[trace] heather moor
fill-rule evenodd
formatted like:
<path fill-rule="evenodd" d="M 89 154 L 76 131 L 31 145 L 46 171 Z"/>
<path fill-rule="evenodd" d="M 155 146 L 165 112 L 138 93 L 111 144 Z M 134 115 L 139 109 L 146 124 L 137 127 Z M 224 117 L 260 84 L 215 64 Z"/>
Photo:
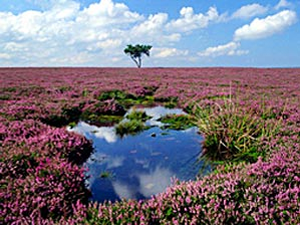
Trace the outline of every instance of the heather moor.
<path fill-rule="evenodd" d="M 115 68 L 0 68 L 0 224 L 300 224 L 300 218 L 300 69 L 219 68 L 145 68 L 141 69 Z M 184 130 L 195 126 L 199 135 L 204 138 L 198 143 L 201 154 L 193 156 L 195 160 L 205 162 L 211 169 L 209 173 L 200 173 L 191 179 L 183 181 L 174 177 L 171 185 L 161 192 L 144 199 L 135 199 L 125 198 L 115 201 L 96 202 L 91 200 L 91 192 L 86 182 L 88 178 L 86 163 L 95 150 L 93 141 L 81 134 L 72 131 L 80 123 L 87 123 L 94 127 L 114 124 L 118 137 L 134 135 L 151 129 L 145 122 L 151 117 L 140 111 L 130 111 L 130 108 L 159 106 L 167 108 L 180 108 L 185 114 L 164 116 L 159 122 L 166 125 L 160 135 L 167 135 L 170 130 Z M 100 171 L 98 176 L 102 179 L 116 179 L 109 171 Z M 160 136 L 156 133 L 151 134 L 151 140 L 158 140 Z M 122 122 L 122 117 L 126 117 L 126 121 Z M 179 157 L 178 168 L 181 162 Z"/>

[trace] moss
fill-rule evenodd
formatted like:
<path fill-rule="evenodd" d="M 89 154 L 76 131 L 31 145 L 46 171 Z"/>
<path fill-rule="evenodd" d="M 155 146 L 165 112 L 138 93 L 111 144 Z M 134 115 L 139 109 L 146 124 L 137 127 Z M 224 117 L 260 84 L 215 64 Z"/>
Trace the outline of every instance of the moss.
<path fill-rule="evenodd" d="M 147 115 L 144 111 L 139 111 L 133 110 L 131 113 L 126 116 L 127 119 L 132 120 L 137 120 L 145 122 L 146 121 L 150 119 L 151 117 Z"/>
<path fill-rule="evenodd" d="M 129 121 L 125 121 L 121 122 L 115 126 L 116 132 L 116 133 L 122 137 L 125 135 L 129 134 L 133 135 L 138 133 L 144 130 L 149 129 L 149 126 L 146 126 L 142 121 L 138 120 L 127 120 Z"/>
<path fill-rule="evenodd" d="M 122 91 L 118 90 L 112 90 L 110 91 L 109 91 L 101 93 L 101 95 L 96 98 L 100 101 L 103 101 L 111 99 L 119 100 L 129 98 L 127 97 L 131 97 L 129 95 Z"/>
<path fill-rule="evenodd" d="M 180 115 L 170 114 L 160 118 L 160 122 L 165 123 L 164 128 L 175 130 L 184 130 L 194 126 L 194 124 L 192 120 L 192 117 L 188 115 Z"/>

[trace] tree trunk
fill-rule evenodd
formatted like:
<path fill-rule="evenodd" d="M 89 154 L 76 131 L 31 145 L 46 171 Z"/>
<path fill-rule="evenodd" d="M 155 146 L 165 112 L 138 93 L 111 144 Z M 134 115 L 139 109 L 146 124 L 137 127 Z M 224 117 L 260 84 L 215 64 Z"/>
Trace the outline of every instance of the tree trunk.
<path fill-rule="evenodd" d="M 140 63 L 132 56 L 131 55 L 131 59 L 134 61 L 138 68 L 140 68 Z"/>

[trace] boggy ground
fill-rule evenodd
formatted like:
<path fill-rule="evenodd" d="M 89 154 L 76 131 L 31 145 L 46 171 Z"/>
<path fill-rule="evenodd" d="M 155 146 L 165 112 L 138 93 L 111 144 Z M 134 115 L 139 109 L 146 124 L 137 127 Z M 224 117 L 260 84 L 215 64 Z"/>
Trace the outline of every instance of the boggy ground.
<path fill-rule="evenodd" d="M 300 69 L 215 68 L 155 68 L 151 69 L 107 68 L 0 68 L 0 75 L 0 194 L 0 223 L 9 223 L 24 224 L 33 222 L 54 224 L 73 223 L 124 224 L 128 223 L 147 224 L 300 224 L 300 204 Z M 233 164 L 228 160 L 213 173 L 195 181 L 177 182 L 163 193 L 144 201 L 125 200 L 115 204 L 88 204 L 87 199 L 89 194 L 84 185 L 84 169 L 81 165 L 89 156 L 92 151 L 92 144 L 83 137 L 66 131 L 65 126 L 81 119 L 97 118 L 102 115 L 117 116 L 124 114 L 127 105 L 132 103 L 177 105 L 192 113 L 192 108 L 195 103 L 201 107 L 207 108 L 217 105 L 222 106 L 224 99 L 233 99 L 240 110 L 234 112 L 246 112 L 250 111 L 268 124 L 277 124 L 276 131 L 272 137 L 262 141 L 260 147 L 255 149 L 264 152 L 251 163 L 246 158 Z M 112 90 L 118 90 L 130 97 L 131 101 L 121 101 L 123 97 L 114 96 L 103 99 L 103 94 Z"/>

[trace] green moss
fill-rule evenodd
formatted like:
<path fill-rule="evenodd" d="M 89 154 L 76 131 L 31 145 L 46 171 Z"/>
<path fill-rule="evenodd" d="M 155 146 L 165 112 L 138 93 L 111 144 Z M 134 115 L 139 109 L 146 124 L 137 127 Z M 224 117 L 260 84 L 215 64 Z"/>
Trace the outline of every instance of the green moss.
<path fill-rule="evenodd" d="M 109 126 L 114 125 L 120 122 L 123 118 L 123 116 L 115 115 L 106 115 L 100 114 L 100 115 L 86 111 L 81 117 L 82 120 L 87 121 L 90 123 L 95 124 L 102 126 Z"/>
<path fill-rule="evenodd" d="M 118 90 L 110 90 L 112 91 L 108 91 L 101 93 L 101 95 L 97 98 L 99 101 L 103 101 L 111 99 L 120 100 L 125 99 L 131 96 L 128 95 L 128 94 L 122 91 Z"/>
<path fill-rule="evenodd" d="M 116 132 L 116 133 L 122 137 L 123 136 L 129 134 L 133 135 L 138 133 L 149 128 L 149 127 L 145 125 L 142 121 L 138 120 L 127 120 L 129 121 L 125 121 L 121 122 L 115 126 Z"/>
<path fill-rule="evenodd" d="M 137 120 L 145 122 L 146 121 L 151 118 L 151 117 L 147 115 L 144 111 L 139 111 L 133 110 L 131 113 L 126 116 L 127 119 L 132 120 Z"/>
<path fill-rule="evenodd" d="M 156 101 L 154 102 L 161 103 L 167 108 L 174 108 L 178 106 L 178 97 L 174 97 L 170 96 L 172 97 L 156 97 L 154 100 Z"/>
<path fill-rule="evenodd" d="M 175 130 L 184 130 L 194 126 L 194 124 L 192 120 L 192 117 L 188 115 L 180 115 L 170 114 L 160 118 L 160 122 L 161 122 L 167 125 L 164 126 L 164 128 Z"/>
<path fill-rule="evenodd" d="M 126 109 L 128 109 L 133 106 L 136 105 L 147 106 L 151 106 L 155 104 L 154 97 L 152 96 L 134 96 L 132 95 L 125 99 L 118 100 L 119 104 L 123 105 Z"/>
<path fill-rule="evenodd" d="M 97 117 L 97 122 L 104 124 L 106 123 L 113 124 L 119 123 L 123 118 L 123 116 L 111 115 L 101 115 Z"/>

